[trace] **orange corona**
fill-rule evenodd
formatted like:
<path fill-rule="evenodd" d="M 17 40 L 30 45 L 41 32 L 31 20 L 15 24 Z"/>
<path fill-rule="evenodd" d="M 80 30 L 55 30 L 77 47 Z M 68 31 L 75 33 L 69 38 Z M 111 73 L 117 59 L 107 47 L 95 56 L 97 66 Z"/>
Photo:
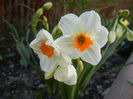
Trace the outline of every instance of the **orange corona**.
<path fill-rule="evenodd" d="M 81 33 L 74 38 L 74 42 L 75 48 L 76 48 L 82 52 L 88 48 L 89 46 L 93 44 L 93 41 L 90 39 L 91 38 L 82 33 Z"/>
<path fill-rule="evenodd" d="M 46 41 L 44 41 L 41 45 L 40 50 L 41 48 L 42 53 L 47 56 L 49 57 L 47 58 L 51 58 L 54 54 L 54 48 L 45 44 Z"/>

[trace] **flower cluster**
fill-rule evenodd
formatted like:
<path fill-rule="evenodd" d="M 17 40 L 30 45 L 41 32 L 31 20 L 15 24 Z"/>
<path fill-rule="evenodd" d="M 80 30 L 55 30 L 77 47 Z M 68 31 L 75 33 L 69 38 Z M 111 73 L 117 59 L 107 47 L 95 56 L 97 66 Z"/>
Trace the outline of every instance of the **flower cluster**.
<path fill-rule="evenodd" d="M 108 39 L 108 31 L 105 27 L 101 25 L 101 19 L 99 15 L 94 11 L 87 11 L 82 14 L 79 17 L 73 14 L 68 14 L 62 17 L 61 18 L 59 22 L 59 27 L 61 30 L 63 34 L 64 35 L 60 37 L 55 40 L 53 40 L 53 38 L 49 32 L 43 29 L 39 31 L 35 38 L 30 44 L 30 46 L 38 56 L 40 60 L 40 64 L 41 68 L 45 73 L 45 78 L 48 79 L 54 76 L 54 79 L 66 83 L 64 84 L 72 85 L 76 84 L 77 80 L 77 73 L 75 68 L 72 64 L 72 59 L 75 59 L 80 58 L 84 61 L 93 65 L 97 65 L 101 59 L 101 49 L 106 43 Z"/>

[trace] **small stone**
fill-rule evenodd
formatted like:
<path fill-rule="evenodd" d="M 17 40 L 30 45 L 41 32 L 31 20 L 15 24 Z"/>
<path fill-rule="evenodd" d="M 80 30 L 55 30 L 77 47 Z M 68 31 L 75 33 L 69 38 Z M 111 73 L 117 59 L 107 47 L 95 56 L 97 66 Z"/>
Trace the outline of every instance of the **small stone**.
<path fill-rule="evenodd" d="M 9 65 L 9 68 L 14 68 L 14 64 L 10 64 L 12 65 Z"/>
<path fill-rule="evenodd" d="M 6 76 L 6 73 L 4 72 L 1 73 L 3 74 L 1 75 Z"/>

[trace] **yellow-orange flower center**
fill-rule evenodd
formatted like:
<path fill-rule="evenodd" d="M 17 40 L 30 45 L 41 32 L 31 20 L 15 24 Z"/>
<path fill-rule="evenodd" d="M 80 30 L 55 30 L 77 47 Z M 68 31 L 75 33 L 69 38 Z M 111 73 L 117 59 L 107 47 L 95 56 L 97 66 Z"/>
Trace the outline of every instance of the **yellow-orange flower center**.
<path fill-rule="evenodd" d="M 42 53 L 47 56 L 49 57 L 47 58 L 51 58 L 54 54 L 54 48 L 51 46 L 46 45 L 45 42 L 47 41 L 44 41 L 41 45 L 40 50 L 41 48 Z"/>
<path fill-rule="evenodd" d="M 75 48 L 76 48 L 82 52 L 88 48 L 89 46 L 93 44 L 93 41 L 90 39 L 91 38 L 82 33 L 81 33 L 74 38 L 74 42 Z"/>

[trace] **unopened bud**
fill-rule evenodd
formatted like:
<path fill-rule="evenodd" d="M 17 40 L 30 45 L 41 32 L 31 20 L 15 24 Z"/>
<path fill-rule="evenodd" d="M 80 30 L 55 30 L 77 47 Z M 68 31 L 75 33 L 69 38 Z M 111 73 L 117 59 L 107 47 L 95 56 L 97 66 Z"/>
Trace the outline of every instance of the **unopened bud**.
<path fill-rule="evenodd" d="M 39 8 L 35 14 L 39 17 L 43 14 L 43 9 L 41 8 Z"/>
<path fill-rule="evenodd" d="M 118 15 L 120 18 L 127 17 L 129 16 L 129 10 L 125 9 L 121 10 L 119 10 Z"/>
<path fill-rule="evenodd" d="M 59 25 L 55 26 L 53 30 L 52 31 L 52 35 L 54 39 L 56 39 L 62 35 L 62 33 L 59 27 L 57 26 Z"/>
<path fill-rule="evenodd" d="M 47 21 L 47 17 L 45 16 L 43 16 L 43 25 L 46 30 L 49 31 L 49 25 Z"/>
<path fill-rule="evenodd" d="M 42 10 L 48 10 L 54 5 L 50 2 L 48 2 L 44 4 L 42 8 L 44 9 Z"/>
<path fill-rule="evenodd" d="M 57 81 L 64 82 L 66 84 L 71 85 L 75 85 L 77 82 L 77 75 L 75 67 L 73 65 L 69 65 L 67 66 L 59 66 L 56 70 L 54 75 L 54 79 L 59 80 Z"/>
<path fill-rule="evenodd" d="M 78 74 L 81 73 L 84 68 L 83 62 L 80 60 L 79 63 L 79 67 Z"/>
<path fill-rule="evenodd" d="M 47 21 L 47 17 L 45 16 L 43 16 L 43 19 L 46 23 Z"/>
<path fill-rule="evenodd" d="M 39 17 L 43 14 L 43 9 L 41 8 L 39 8 L 33 16 L 32 21 L 32 30 L 34 34 L 35 36 L 36 34 L 36 29 Z"/>
<path fill-rule="evenodd" d="M 41 8 L 36 11 L 36 12 L 33 16 L 32 21 L 32 25 L 36 25 L 38 21 L 38 18 L 43 14 L 43 10 Z"/>
<path fill-rule="evenodd" d="M 128 41 L 133 41 L 133 31 L 129 30 L 128 32 L 127 30 L 126 36 Z"/>
<path fill-rule="evenodd" d="M 116 38 L 116 34 L 115 31 L 110 31 L 109 36 L 109 42 L 112 43 L 114 42 Z"/>
<path fill-rule="evenodd" d="M 121 38 L 123 34 L 123 31 L 121 26 L 119 25 L 118 24 L 116 31 L 116 36 L 117 38 Z"/>

